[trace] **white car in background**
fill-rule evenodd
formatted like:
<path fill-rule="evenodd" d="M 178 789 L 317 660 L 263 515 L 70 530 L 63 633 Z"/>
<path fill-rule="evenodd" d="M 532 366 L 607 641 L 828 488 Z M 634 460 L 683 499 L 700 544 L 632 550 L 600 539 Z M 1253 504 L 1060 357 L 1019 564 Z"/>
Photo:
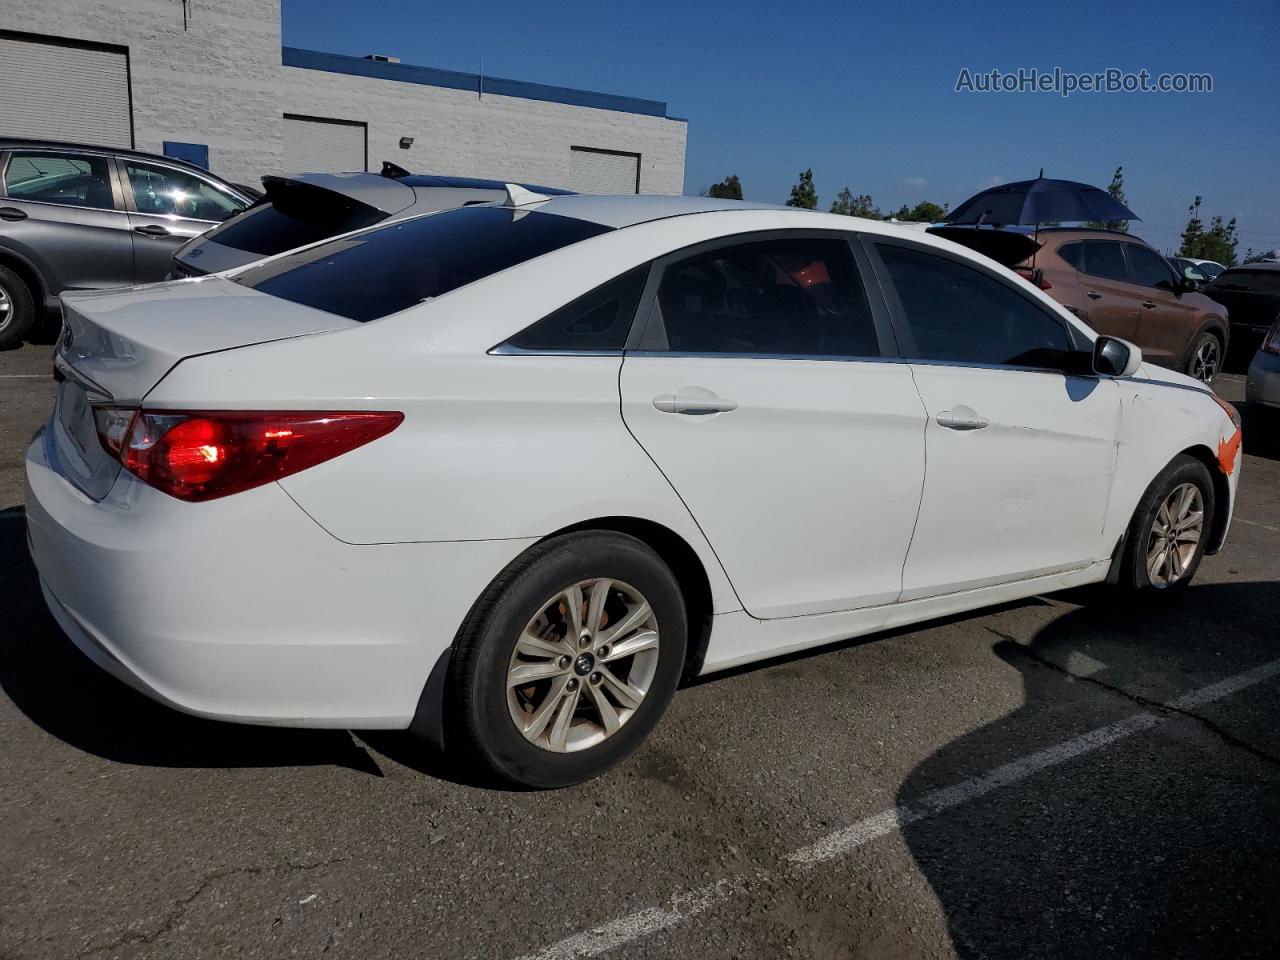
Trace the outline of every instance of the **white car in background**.
<path fill-rule="evenodd" d="M 408 728 L 472 754 L 505 779 L 541 788 L 593 777 L 636 748 L 658 721 L 681 679 L 866 633 L 1094 581 L 1173 591 L 1189 583 L 1203 554 L 1223 545 L 1238 477 L 1239 427 L 1232 411 L 1192 378 L 1142 365 L 1137 347 L 1096 335 L 1041 292 L 980 255 L 916 231 L 839 216 L 709 199 L 571 196 L 548 199 L 513 188 L 507 204 L 472 206 L 370 228 L 258 263 L 237 272 L 125 291 L 66 296 L 56 411 L 27 453 L 29 539 L 49 607 L 70 638 L 99 665 L 158 700 L 197 715 L 255 723 L 351 728 Z"/>

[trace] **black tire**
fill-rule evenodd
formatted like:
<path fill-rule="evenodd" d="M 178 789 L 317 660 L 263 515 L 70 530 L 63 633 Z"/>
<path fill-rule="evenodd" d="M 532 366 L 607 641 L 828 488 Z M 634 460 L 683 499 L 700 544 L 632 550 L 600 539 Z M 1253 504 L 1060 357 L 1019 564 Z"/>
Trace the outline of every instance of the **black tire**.
<path fill-rule="evenodd" d="M 1216 509 L 1213 481 L 1207 468 L 1201 461 L 1186 455 L 1178 455 L 1150 484 L 1139 503 L 1128 529 L 1125 551 L 1122 557 L 1118 585 L 1129 590 L 1150 592 L 1183 590 L 1191 583 L 1204 554 Z M 1188 561 L 1182 565 L 1182 573 L 1172 583 L 1153 583 L 1148 571 L 1148 555 L 1153 543 L 1153 529 L 1161 506 L 1174 490 L 1186 483 L 1193 484 L 1199 491 L 1203 508 L 1202 532 Z"/>
<path fill-rule="evenodd" d="M 539 543 L 517 558 L 493 581 L 474 606 L 456 636 L 450 673 L 446 738 L 449 751 L 460 749 L 503 781 L 531 788 L 563 787 L 595 777 L 633 752 L 654 728 L 672 698 L 684 666 L 687 631 L 685 604 L 677 581 L 662 559 L 642 541 L 619 533 L 586 530 Z M 615 579 L 638 589 L 653 610 L 659 635 L 657 663 L 648 691 L 632 715 L 615 732 L 596 745 L 570 752 L 554 752 L 529 742 L 517 728 L 507 704 L 507 676 L 518 636 L 556 593 L 578 582 L 599 578 Z"/>
<path fill-rule="evenodd" d="M 1225 361 L 1222 339 L 1212 332 L 1204 332 L 1197 337 L 1188 354 L 1184 369 L 1186 374 L 1205 383 L 1210 383 L 1222 369 Z M 1212 354 L 1212 369 L 1206 377 L 1202 368 L 1204 356 Z"/>
<path fill-rule="evenodd" d="M 6 349 L 20 345 L 35 322 L 35 307 L 32 292 L 23 279 L 7 267 L 0 266 L 0 349 Z"/>

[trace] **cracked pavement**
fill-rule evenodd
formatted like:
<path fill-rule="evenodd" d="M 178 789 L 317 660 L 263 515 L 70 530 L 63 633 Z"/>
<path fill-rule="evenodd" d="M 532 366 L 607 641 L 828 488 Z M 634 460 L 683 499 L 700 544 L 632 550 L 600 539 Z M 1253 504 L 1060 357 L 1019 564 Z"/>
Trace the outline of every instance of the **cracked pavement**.
<path fill-rule="evenodd" d="M 620 939 L 608 957 L 949 957 L 1275 957 L 1280 939 L 1280 737 L 1274 676 L 1212 700 L 1188 696 L 1280 659 L 1280 453 L 1249 423 L 1237 519 L 1224 554 L 1204 561 L 1196 585 L 1176 602 L 1134 603 L 1098 587 L 1069 592 L 857 641 L 701 682 L 682 691 L 648 745 L 598 782 L 555 793 L 493 791 L 401 735 L 238 727 L 178 715 L 135 694 L 95 669 L 62 638 L 44 610 L 25 550 L 21 509 L 21 448 L 49 408 L 48 345 L 0 354 L 0 509 L 0 748 L 0 958 L 179 957 L 503 958 L 524 956 L 620 918 L 680 915 L 646 935 Z M 947 788 L 1145 713 L 1161 722 L 916 821 L 805 870 L 787 868 L 792 853 L 888 809 L 912 809 Z M 1228 376 L 1218 388 L 1238 400 L 1244 385 Z"/>

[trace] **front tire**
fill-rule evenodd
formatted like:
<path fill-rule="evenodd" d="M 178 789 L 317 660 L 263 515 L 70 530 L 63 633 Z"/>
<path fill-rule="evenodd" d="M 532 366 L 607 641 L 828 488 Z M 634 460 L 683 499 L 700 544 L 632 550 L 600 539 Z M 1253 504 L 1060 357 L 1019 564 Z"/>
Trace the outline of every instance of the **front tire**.
<path fill-rule="evenodd" d="M 1190 353 L 1185 370 L 1187 374 L 1204 383 L 1211 383 L 1222 366 L 1223 358 L 1222 343 L 1216 335 L 1206 332 L 1198 337 Z"/>
<path fill-rule="evenodd" d="M 1180 454 L 1149 485 L 1130 523 L 1119 583 L 1133 590 L 1184 590 L 1192 580 L 1202 559 L 1212 525 L 1216 507 L 1212 478 L 1204 464 L 1193 457 Z"/>
<path fill-rule="evenodd" d="M 537 544 L 511 563 L 478 600 L 458 634 L 450 676 L 451 715 L 447 736 L 494 774 L 511 783 L 534 788 L 563 787 L 595 777 L 634 751 L 653 729 L 672 698 L 684 665 L 687 631 L 684 601 L 674 575 L 653 550 L 633 537 L 605 531 L 583 531 Z"/>
<path fill-rule="evenodd" d="M 0 266 L 0 349 L 5 349 L 19 345 L 33 325 L 35 318 L 35 307 L 32 292 L 22 278 L 7 267 Z"/>

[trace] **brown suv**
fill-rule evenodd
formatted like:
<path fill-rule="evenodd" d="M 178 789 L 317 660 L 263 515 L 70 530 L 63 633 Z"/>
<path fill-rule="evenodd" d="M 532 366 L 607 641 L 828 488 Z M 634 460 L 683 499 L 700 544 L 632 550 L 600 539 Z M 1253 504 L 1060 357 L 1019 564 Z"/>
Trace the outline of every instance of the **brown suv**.
<path fill-rule="evenodd" d="M 1087 322 L 1100 333 L 1122 338 L 1138 345 L 1146 359 L 1208 382 L 1220 369 L 1229 339 L 1226 308 L 1196 291 L 1196 284 L 1178 276 L 1164 258 L 1140 239 L 1120 232 L 1072 228 L 1049 228 L 1033 233 L 956 226 L 931 228 L 930 232 L 979 251 L 1009 266 Z"/>

